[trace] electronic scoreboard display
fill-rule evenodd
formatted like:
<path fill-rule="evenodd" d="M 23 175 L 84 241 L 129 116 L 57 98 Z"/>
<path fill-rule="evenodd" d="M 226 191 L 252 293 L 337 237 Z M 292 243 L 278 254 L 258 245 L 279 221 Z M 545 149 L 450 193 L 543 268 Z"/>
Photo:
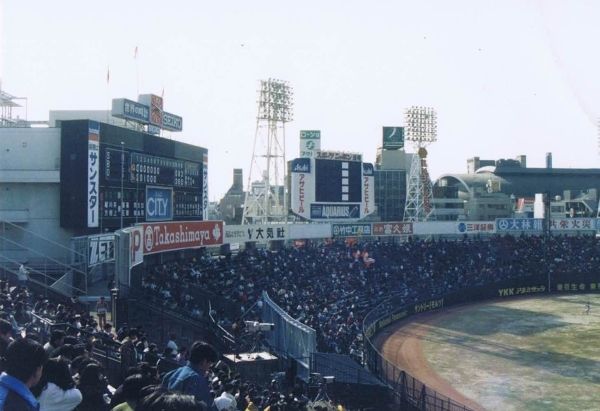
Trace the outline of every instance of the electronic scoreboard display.
<path fill-rule="evenodd" d="M 358 161 L 328 160 L 324 159 L 315 159 L 315 198 L 316 202 L 338 203 L 361 203 L 362 162 Z"/>
<path fill-rule="evenodd" d="M 207 153 L 206 149 L 111 125 L 84 120 L 62 121 L 61 130 L 61 225 L 65 227 L 111 229 L 120 228 L 122 219 L 124 226 L 148 221 L 199 220 L 203 218 L 207 189 L 205 180 Z M 121 195 L 123 200 L 121 209 Z"/>

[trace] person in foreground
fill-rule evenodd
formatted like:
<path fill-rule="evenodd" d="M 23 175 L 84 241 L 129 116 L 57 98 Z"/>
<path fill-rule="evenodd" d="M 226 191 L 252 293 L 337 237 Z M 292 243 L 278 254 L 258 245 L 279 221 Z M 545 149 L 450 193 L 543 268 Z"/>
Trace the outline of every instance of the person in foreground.
<path fill-rule="evenodd" d="M 212 365 L 218 361 L 218 354 L 212 346 L 201 341 L 197 341 L 191 346 L 189 360 L 186 365 L 178 368 L 166 374 L 163 378 L 162 385 L 167 389 L 189 395 L 193 395 L 197 401 L 202 401 L 210 409 L 213 405 L 213 399 L 211 395 L 206 375 Z"/>
<path fill-rule="evenodd" d="M 75 386 L 69 367 L 69 361 L 58 358 L 51 358 L 44 365 L 41 381 L 30 391 L 38 398 L 40 405 L 40 411 L 72 411 L 82 400 L 82 394 Z"/>
<path fill-rule="evenodd" d="M 35 341 L 26 338 L 13 341 L 7 348 L 4 359 L 4 371 L 0 376 L 0 410 L 7 411 L 37 411 L 39 408 L 39 403 L 30 390 L 34 386 L 38 383 L 42 375 L 43 366 L 47 359 L 47 355 L 42 346 Z"/>

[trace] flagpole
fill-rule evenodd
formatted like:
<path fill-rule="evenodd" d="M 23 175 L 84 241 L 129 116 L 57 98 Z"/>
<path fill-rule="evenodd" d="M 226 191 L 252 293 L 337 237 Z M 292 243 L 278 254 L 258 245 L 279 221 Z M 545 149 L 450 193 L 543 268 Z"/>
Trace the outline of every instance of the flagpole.
<path fill-rule="evenodd" d="M 140 81 L 139 72 L 138 51 L 138 46 L 136 46 L 134 50 L 135 69 L 136 71 L 136 100 L 138 95 L 139 96 Z"/>
<path fill-rule="evenodd" d="M 106 84 L 107 95 L 108 107 L 106 118 L 106 123 L 108 124 L 109 123 L 109 119 L 111 108 L 110 89 L 109 84 L 110 86 L 110 69 L 109 65 L 107 65 Z"/>

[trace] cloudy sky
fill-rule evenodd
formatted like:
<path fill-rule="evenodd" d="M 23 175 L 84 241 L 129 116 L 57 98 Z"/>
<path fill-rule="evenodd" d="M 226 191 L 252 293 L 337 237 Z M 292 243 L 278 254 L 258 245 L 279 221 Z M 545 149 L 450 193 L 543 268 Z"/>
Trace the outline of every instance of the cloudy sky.
<path fill-rule="evenodd" d="M 0 73 L 3 91 L 28 98 L 28 119 L 46 120 L 50 109 L 107 109 L 111 98 L 136 98 L 137 92 L 161 94 L 164 88 L 165 110 L 183 116 L 184 130 L 171 138 L 209 148 L 210 200 L 219 199 L 231 184 L 233 168 L 243 168 L 247 179 L 256 125 L 258 80 L 271 77 L 287 80 L 295 91 L 294 121 L 286 125 L 288 159 L 298 155 L 299 129 L 321 129 L 323 149 L 362 152 L 366 161 L 374 162 L 377 147 L 381 145 L 381 126 L 402 126 L 404 109 L 413 105 L 433 106 L 438 112 L 438 141 L 430 147 L 430 173 L 434 178 L 445 173 L 466 172 L 466 159 L 477 155 L 483 158 L 512 158 L 520 154 L 528 155 L 528 166 L 543 166 L 545 153 L 553 151 L 555 167 L 598 167 L 597 119 L 600 114 L 600 60 L 594 44 L 600 37 L 600 2 L 592 0 L 418 1 L 243 1 L 88 1 L 0 0 Z M 110 83 L 105 81 L 110 66 Z"/>

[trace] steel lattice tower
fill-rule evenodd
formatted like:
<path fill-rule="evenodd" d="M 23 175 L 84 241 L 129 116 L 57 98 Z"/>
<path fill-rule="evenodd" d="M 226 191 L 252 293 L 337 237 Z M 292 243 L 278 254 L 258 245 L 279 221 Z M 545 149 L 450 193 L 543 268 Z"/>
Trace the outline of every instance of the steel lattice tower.
<path fill-rule="evenodd" d="M 415 149 L 416 153 L 412 159 L 407 186 L 407 193 L 404 214 L 404 221 L 425 221 L 433 218 L 432 186 L 428 171 L 427 162 L 427 153 L 426 146 L 437 140 L 437 115 L 434 109 L 429 107 L 420 107 L 414 106 L 406 110 L 405 115 L 406 141 L 410 141 Z"/>
<path fill-rule="evenodd" d="M 252 157 L 248 179 L 248 190 L 245 200 L 243 212 L 242 224 L 261 224 L 277 221 L 286 221 L 288 212 L 287 199 L 285 192 L 285 124 L 292 120 L 292 90 L 288 83 L 281 80 L 269 79 L 260 81 L 257 121 Z"/>

